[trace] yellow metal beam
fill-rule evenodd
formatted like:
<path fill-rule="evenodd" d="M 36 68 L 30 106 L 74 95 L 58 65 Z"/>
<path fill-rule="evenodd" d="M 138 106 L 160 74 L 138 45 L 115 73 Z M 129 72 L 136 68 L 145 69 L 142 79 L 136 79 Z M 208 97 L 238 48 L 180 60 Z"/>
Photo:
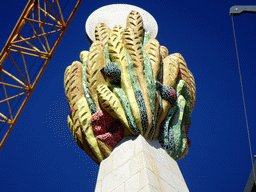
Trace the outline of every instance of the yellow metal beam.
<path fill-rule="evenodd" d="M 53 27 L 60 28 L 62 27 L 58 25 L 54 25 L 52 24 L 39 21 L 28 18 L 25 18 L 26 20 L 37 23 L 44 25 L 52 26 Z"/>
<path fill-rule="evenodd" d="M 5 73 L 7 75 L 20 84 L 24 87 L 27 87 L 25 84 L 16 77 L 9 73 L 3 69 L 1 69 L 1 72 Z M 2 81 L 3 83 L 3 80 Z"/>
<path fill-rule="evenodd" d="M 0 103 L 7 103 L 10 119 L 0 109 L 0 116 L 3 120 L 0 119 L 0 128 L 2 123 L 10 125 L 7 131 L 0 144 L 0 151 L 18 119 L 27 102 L 35 88 L 38 82 L 56 49 L 68 27 L 82 1 L 83 0 L 78 0 L 74 8 L 66 22 L 64 20 L 61 7 L 58 0 L 51 1 L 51 5 L 45 0 L 46 4 L 44 4 L 48 6 L 48 11 L 40 6 L 39 1 L 33 0 L 29 0 L 25 8 L 12 32 L 3 49 L 0 55 L 0 74 L 1 78 L 0 82 L 0 86 L 3 86 L 5 95 L 4 99 L 0 99 Z M 29 71 L 27 70 L 28 62 L 31 62 L 31 60 L 26 60 L 25 56 L 33 58 L 40 58 L 44 63 L 37 76 L 33 82 L 31 82 Z M 4 64 L 7 60 L 8 57 L 18 70 L 20 75 L 25 83 L 22 82 L 16 75 L 12 74 L 3 69 L 5 67 Z M 16 114 L 13 114 L 9 101 L 23 95 L 27 95 L 20 106 Z M 15 53 L 21 55 L 25 70 L 25 73 L 23 74 L 14 60 L 11 55 Z M 25 24 L 27 23 L 31 25 L 30 26 L 34 33 L 33 32 L 32 36 L 22 37 L 20 33 L 24 27 L 29 26 Z M 22 90 L 22 93 L 17 94 L 12 96 L 13 97 L 8 97 L 8 91 L 5 86 L 10 87 L 18 90 Z M 50 47 L 49 41 L 46 36 L 54 33 L 58 33 L 58 36 L 54 43 L 52 47 Z M 3 77 L 3 73 L 14 80 L 18 83 L 22 85 L 22 87 L 6 82 Z M 44 26 L 51 26 L 53 29 L 50 31 L 46 32 Z M 30 41 L 39 40 L 41 48 Z M 34 14 L 30 14 L 35 10 L 37 18 L 38 19 L 34 18 Z M 58 4 L 55 11 L 53 7 L 54 3 Z M 50 23 L 50 21 L 46 22 L 46 18 L 50 18 L 53 23 Z M 38 25 L 38 29 L 34 28 L 36 23 Z M 44 42 L 39 38 L 44 37 Z M 44 51 L 40 50 L 43 48 Z M 57 15 L 58 12 L 59 18 Z M 51 15 L 50 10 L 52 13 Z"/>

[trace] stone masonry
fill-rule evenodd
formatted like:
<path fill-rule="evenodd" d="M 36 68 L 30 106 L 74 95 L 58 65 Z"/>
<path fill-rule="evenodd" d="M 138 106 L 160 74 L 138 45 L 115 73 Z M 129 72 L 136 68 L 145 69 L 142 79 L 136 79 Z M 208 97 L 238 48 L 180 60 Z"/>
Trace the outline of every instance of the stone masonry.
<path fill-rule="evenodd" d="M 137 137 L 126 137 L 115 147 L 110 156 L 101 162 L 97 180 L 95 192 L 173 192 L 189 192 L 188 188 L 178 166 L 177 162 L 170 157 L 161 146 L 157 140 L 147 140 L 140 135 Z"/>

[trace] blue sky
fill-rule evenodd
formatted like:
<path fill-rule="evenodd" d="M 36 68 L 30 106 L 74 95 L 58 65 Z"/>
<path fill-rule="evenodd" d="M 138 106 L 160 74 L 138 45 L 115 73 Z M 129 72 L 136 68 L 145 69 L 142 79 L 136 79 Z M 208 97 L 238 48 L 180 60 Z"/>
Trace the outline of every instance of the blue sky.
<path fill-rule="evenodd" d="M 252 168 L 243 106 L 231 19 L 229 15 L 229 8 L 234 5 L 252 5 L 256 2 L 251 0 L 236 1 L 238 0 L 192 1 L 110 1 L 106 3 L 102 1 L 83 1 L 81 5 L 39 82 L 3 148 L 0 152 L 0 191 L 94 191 L 99 167 L 75 144 L 68 128 L 66 119 L 70 111 L 65 96 L 63 82 L 65 68 L 74 61 L 79 59 L 79 53 L 84 50 L 89 50 L 90 45 L 86 38 L 84 25 L 87 18 L 93 11 L 102 6 L 115 3 L 123 3 L 135 5 L 148 11 L 156 19 L 159 29 L 157 38 L 161 45 L 167 46 L 169 53 L 178 52 L 182 54 L 195 78 L 197 92 L 195 108 L 192 114 L 192 124 L 188 135 L 191 140 L 191 146 L 188 154 L 184 159 L 177 161 L 190 191 L 209 192 L 243 191 L 250 172 Z M 256 155 L 256 145 L 255 114 L 256 102 L 255 98 L 256 88 L 256 68 L 255 64 L 256 56 L 255 52 L 256 40 L 256 15 L 244 14 L 234 18 L 244 91 L 248 117 L 253 155 Z M 1 1 L 0 16 L 1 33 L 0 38 L 0 48 L 4 46 L 27 1 L 21 0 Z M 65 4 L 67 0 L 61 0 L 61 5 Z"/>

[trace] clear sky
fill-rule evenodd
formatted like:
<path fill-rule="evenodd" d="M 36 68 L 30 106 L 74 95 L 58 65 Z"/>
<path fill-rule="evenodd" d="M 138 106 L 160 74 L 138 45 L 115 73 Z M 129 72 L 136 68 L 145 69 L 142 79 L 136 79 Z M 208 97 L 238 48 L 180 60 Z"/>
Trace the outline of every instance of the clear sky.
<path fill-rule="evenodd" d="M 85 29 L 85 21 L 92 12 L 102 6 L 115 3 L 125 3 L 138 6 L 146 10 L 153 15 L 159 26 L 158 41 L 169 49 L 169 53 L 179 52 L 183 55 L 189 68 L 194 75 L 197 89 L 196 102 L 192 117 L 192 124 L 188 135 L 191 140 L 191 145 L 188 155 L 178 163 L 190 191 L 206 192 L 238 192 L 243 191 L 252 167 L 249 148 L 235 48 L 231 18 L 229 14 L 230 7 L 234 5 L 252 5 L 256 1 L 248 0 L 240 0 L 188 1 L 184 0 L 176 1 L 107 1 L 88 1 L 84 0 L 81 5 L 26 106 L 3 148 L 0 152 L 0 191 L 6 192 L 27 191 L 94 191 L 99 167 L 74 142 L 67 125 L 67 116 L 70 111 L 65 96 L 63 82 L 65 68 L 74 61 L 79 59 L 79 53 L 84 50 L 89 50 L 90 45 L 86 38 Z M 256 68 L 255 64 L 256 58 L 256 15 L 250 14 L 244 14 L 234 18 L 243 83 L 252 145 L 252 152 L 256 156 L 256 143 L 255 114 L 256 102 L 255 98 L 256 88 Z M 27 1 L 21 0 L 1 0 L 0 13 L 0 24 L 1 28 L 0 47 L 4 46 Z M 61 0 L 61 5 L 65 4 L 67 0 Z"/>

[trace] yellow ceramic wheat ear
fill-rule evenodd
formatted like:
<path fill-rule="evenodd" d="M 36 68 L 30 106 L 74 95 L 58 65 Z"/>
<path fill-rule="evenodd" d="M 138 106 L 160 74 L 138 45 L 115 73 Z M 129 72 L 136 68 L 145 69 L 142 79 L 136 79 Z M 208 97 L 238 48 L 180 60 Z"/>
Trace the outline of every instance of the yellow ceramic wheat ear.
<path fill-rule="evenodd" d="M 80 52 L 80 56 L 79 54 L 80 60 L 82 63 L 88 60 L 89 51 L 84 51 Z"/>
<path fill-rule="evenodd" d="M 70 107 L 70 100 L 68 96 L 69 95 L 69 91 L 70 87 L 68 86 L 70 78 L 69 79 L 70 74 L 70 70 L 71 66 L 68 66 L 65 71 L 64 76 L 64 83 L 65 93 L 67 100 L 67 101 Z"/>
<path fill-rule="evenodd" d="M 133 68 L 135 72 L 135 75 L 139 84 L 144 102 L 145 106 L 146 114 L 143 115 L 147 115 L 147 127 L 144 134 L 143 135 L 147 136 L 152 126 L 152 115 L 151 110 L 148 93 L 147 84 L 145 79 L 144 70 L 143 71 L 144 66 L 142 50 L 142 45 L 140 40 L 138 31 L 136 29 L 126 28 L 123 35 L 124 39 L 124 44 L 125 48 L 130 56 L 131 60 L 132 60 Z M 142 101 L 137 101 L 140 102 Z"/>
<path fill-rule="evenodd" d="M 93 151 L 97 158 L 99 162 L 104 158 L 98 146 L 96 138 L 94 136 L 90 120 L 91 116 L 91 112 L 88 105 L 87 101 L 84 97 L 83 86 L 83 72 L 82 74 L 83 67 L 81 63 L 77 61 L 74 61 L 71 66 L 67 68 L 64 81 L 65 84 L 66 96 L 68 99 L 71 110 L 71 114 L 69 120 L 69 124 L 71 132 L 79 146 L 82 146 L 82 149 L 88 150 L 84 148 L 84 144 L 86 146 L 85 140 L 87 140 L 91 150 Z"/>
<path fill-rule="evenodd" d="M 101 41 L 104 47 L 108 44 L 109 37 L 111 32 L 111 30 L 107 25 L 103 23 L 100 23 L 96 26 L 95 31 L 95 37 L 96 41 Z"/>
<path fill-rule="evenodd" d="M 90 54 L 89 52 L 86 68 L 86 76 L 88 84 L 88 86 L 92 99 L 95 104 L 97 109 L 101 109 L 100 108 L 97 97 L 97 89 L 98 85 L 104 84 L 106 83 L 104 78 L 101 72 L 100 71 L 101 68 L 105 66 L 104 48 L 102 43 L 100 41 L 96 41 L 91 45 L 90 50 Z"/>
<path fill-rule="evenodd" d="M 82 77 L 82 64 L 78 61 L 74 61 L 71 66 L 67 67 L 65 74 L 64 80 L 64 84 L 66 96 L 69 102 L 70 108 L 72 109 L 78 100 L 82 97 L 83 97 Z"/>
<path fill-rule="evenodd" d="M 115 25 L 110 34 L 109 43 L 108 42 L 109 51 L 109 55 L 112 62 L 115 62 L 121 69 L 121 62 L 125 63 L 125 54 L 123 52 L 124 47 L 122 41 L 122 37 L 124 29 L 119 25 Z"/>
<path fill-rule="evenodd" d="M 80 129 L 80 125 L 78 119 L 77 115 L 76 117 L 77 110 L 76 101 L 81 97 L 76 95 L 75 96 L 74 92 L 76 88 L 76 83 L 80 80 L 76 78 L 75 73 L 77 71 L 79 75 L 79 70 L 77 70 L 79 68 L 79 62 L 77 61 L 78 62 L 73 62 L 72 65 L 67 67 L 65 72 L 64 81 L 64 85 L 66 97 L 68 101 L 69 107 L 70 105 L 71 111 L 70 117 L 74 122 L 75 123 L 72 122 L 72 131 L 70 128 L 72 135 L 73 135 L 76 142 L 82 149 L 83 147 L 83 143 L 82 134 Z M 74 66 L 77 64 L 77 67 Z M 70 123 L 71 121 L 69 121 L 69 125 Z"/>
<path fill-rule="evenodd" d="M 163 85 L 170 86 L 174 88 L 176 87 L 176 82 L 178 78 L 179 69 L 178 60 L 178 59 L 175 54 L 172 54 L 170 55 L 164 59 L 163 70 Z"/>
<path fill-rule="evenodd" d="M 143 21 L 141 16 L 138 12 L 134 11 L 131 11 L 128 16 L 127 18 L 126 25 L 127 28 L 130 28 L 138 32 L 139 39 L 142 44 L 144 35 Z"/>
<path fill-rule="evenodd" d="M 81 130 L 81 128 L 77 129 L 76 129 L 77 131 L 75 132 L 75 127 L 74 129 L 73 121 L 71 117 L 72 116 L 71 113 L 68 116 L 68 126 L 73 137 L 78 146 L 83 150 L 98 164 L 100 163 L 100 162 L 92 150 L 85 137 Z M 79 139 L 77 138 L 80 137 L 83 139 L 83 143 L 81 143 Z"/>
<path fill-rule="evenodd" d="M 132 84 L 129 73 L 127 60 L 126 58 L 124 44 L 123 46 L 122 39 L 123 29 L 119 26 L 118 25 L 114 27 L 110 36 L 109 44 L 109 53 L 111 61 L 117 63 L 119 66 L 121 70 L 121 87 L 124 91 L 126 94 L 130 104 L 132 112 L 133 115 L 137 126 L 139 130 L 143 133 L 142 131 L 142 127 L 139 109 L 136 101 L 135 94 L 132 88 Z"/>
<path fill-rule="evenodd" d="M 188 86 L 188 90 L 190 94 L 191 98 L 191 112 L 194 108 L 196 97 L 196 87 L 194 77 L 191 71 L 188 69 L 189 77 L 190 82 Z"/>
<path fill-rule="evenodd" d="M 163 60 L 165 58 L 169 55 L 169 53 L 168 49 L 164 46 L 160 46 L 160 52 Z"/>
<path fill-rule="evenodd" d="M 97 140 L 94 135 L 93 129 L 91 123 L 91 112 L 85 97 L 83 97 L 77 102 L 78 108 L 78 114 L 77 114 L 79 121 L 81 125 L 81 129 L 85 135 L 86 139 L 88 142 L 92 150 L 96 156 L 99 161 L 101 161 L 105 158 L 104 157 L 99 147 Z"/>
<path fill-rule="evenodd" d="M 153 76 L 155 81 L 157 81 L 158 74 L 160 69 L 160 58 L 161 60 L 160 53 L 160 46 L 159 42 L 155 39 L 150 39 L 146 45 L 145 45 L 144 49 L 147 54 L 152 66 Z"/>
<path fill-rule="evenodd" d="M 97 89 L 99 102 L 100 102 L 101 107 L 105 110 L 114 118 L 119 120 L 126 130 L 127 129 L 130 133 L 130 135 L 135 135 L 134 133 L 129 126 L 124 110 L 121 103 L 115 94 L 111 92 L 107 86 L 105 85 L 99 85 Z"/>
<path fill-rule="evenodd" d="M 104 159 L 108 157 L 111 153 L 113 149 L 113 148 L 107 145 L 103 142 L 98 139 L 97 138 L 98 145 L 100 149 L 104 156 Z"/>
<path fill-rule="evenodd" d="M 177 53 L 174 55 L 178 58 L 179 70 L 179 79 L 180 79 L 184 80 L 187 84 L 188 88 L 188 92 L 189 92 L 191 98 L 191 102 L 190 104 L 191 110 L 193 110 L 195 102 L 195 92 L 196 94 L 195 83 L 194 78 L 192 74 L 188 68 L 186 63 L 185 60 L 181 54 Z"/>

